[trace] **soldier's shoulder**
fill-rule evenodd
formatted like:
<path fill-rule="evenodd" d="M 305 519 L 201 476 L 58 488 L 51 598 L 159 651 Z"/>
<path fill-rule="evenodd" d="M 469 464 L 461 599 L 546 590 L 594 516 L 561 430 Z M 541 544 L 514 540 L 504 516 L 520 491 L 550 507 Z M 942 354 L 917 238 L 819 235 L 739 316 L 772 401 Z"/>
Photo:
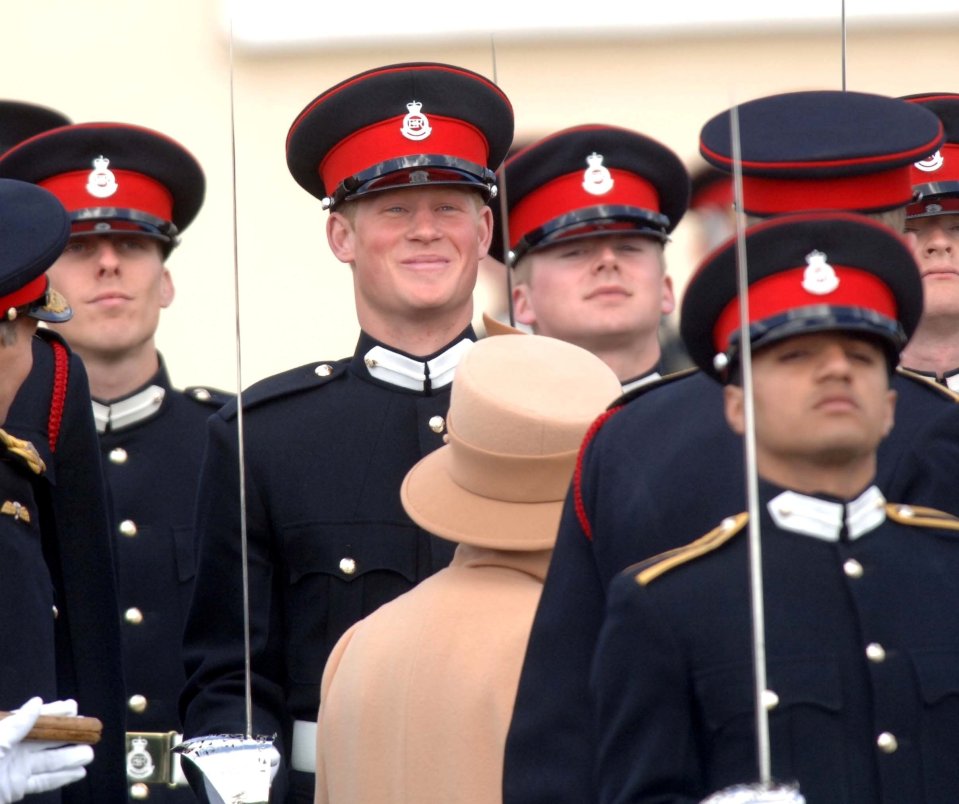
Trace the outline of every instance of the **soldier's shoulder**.
<path fill-rule="evenodd" d="M 885 509 L 887 518 L 900 524 L 915 527 L 940 529 L 959 532 L 959 518 L 952 514 L 935 508 L 895 503 L 886 503 Z"/>
<path fill-rule="evenodd" d="M 346 377 L 349 358 L 340 360 L 314 362 L 270 376 L 253 384 L 242 392 L 242 402 L 244 411 L 253 410 L 264 407 L 271 403 L 333 384 Z M 222 415 L 228 419 L 234 417 L 237 411 L 237 401 L 234 396 L 222 409 Z"/>
<path fill-rule="evenodd" d="M 704 376 L 700 370 L 694 367 L 670 373 L 636 387 L 620 396 L 609 405 L 608 409 L 620 408 L 665 388 L 677 388 L 676 384 L 692 378 Z"/>
<path fill-rule="evenodd" d="M 692 542 L 656 555 L 628 567 L 622 574 L 633 579 L 639 586 L 646 586 L 674 569 L 711 553 L 726 544 L 744 529 L 749 519 L 748 513 L 744 512 L 728 517 L 706 534 Z"/>

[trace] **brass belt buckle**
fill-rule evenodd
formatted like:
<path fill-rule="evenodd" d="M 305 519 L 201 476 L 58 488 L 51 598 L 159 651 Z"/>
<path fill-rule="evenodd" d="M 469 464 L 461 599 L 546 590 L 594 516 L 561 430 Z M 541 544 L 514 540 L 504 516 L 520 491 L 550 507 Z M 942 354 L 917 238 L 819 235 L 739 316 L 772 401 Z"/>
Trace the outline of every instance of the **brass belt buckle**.
<path fill-rule="evenodd" d="M 130 783 L 175 785 L 173 770 L 173 758 L 171 752 L 173 746 L 179 742 L 179 734 L 175 732 L 126 732 L 127 777 Z"/>

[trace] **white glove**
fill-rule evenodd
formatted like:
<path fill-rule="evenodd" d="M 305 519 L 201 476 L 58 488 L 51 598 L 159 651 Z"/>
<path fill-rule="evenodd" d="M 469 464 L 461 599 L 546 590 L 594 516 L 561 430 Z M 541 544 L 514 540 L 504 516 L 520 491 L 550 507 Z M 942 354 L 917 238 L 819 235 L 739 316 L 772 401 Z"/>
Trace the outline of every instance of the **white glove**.
<path fill-rule="evenodd" d="M 20 801 L 25 795 L 54 790 L 83 778 L 87 774 L 84 766 L 93 760 L 93 748 L 88 745 L 68 745 L 46 742 L 23 742 L 24 738 L 40 715 L 77 716 L 76 701 L 58 701 L 44 705 L 40 697 L 33 697 L 6 719 L 0 720 L 0 804 Z"/>
<path fill-rule="evenodd" d="M 796 785 L 777 786 L 770 788 L 758 785 L 735 785 L 712 794 L 701 802 L 701 804 L 805 804 L 805 799 L 801 794 Z"/>

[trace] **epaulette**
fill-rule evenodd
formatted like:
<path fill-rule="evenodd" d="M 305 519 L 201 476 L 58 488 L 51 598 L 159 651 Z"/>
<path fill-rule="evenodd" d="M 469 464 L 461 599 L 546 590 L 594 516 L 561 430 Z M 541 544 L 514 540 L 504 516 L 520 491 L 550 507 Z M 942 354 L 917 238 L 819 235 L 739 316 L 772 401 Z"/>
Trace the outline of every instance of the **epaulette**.
<path fill-rule="evenodd" d="M 193 386 L 183 389 L 183 394 L 194 401 L 213 408 L 219 409 L 235 398 L 235 394 L 206 386 Z"/>
<path fill-rule="evenodd" d="M 644 395 L 653 390 L 664 386 L 676 381 L 690 376 L 700 371 L 697 367 L 693 367 L 674 372 L 645 383 L 620 396 L 611 403 L 606 409 L 609 410 L 622 406 Z"/>
<path fill-rule="evenodd" d="M 749 518 L 748 513 L 743 512 L 732 517 L 726 518 L 715 528 L 703 536 L 688 544 L 653 556 L 629 567 L 625 572 L 633 577 L 638 584 L 644 586 L 674 568 L 710 552 L 723 545 L 744 528 Z"/>
<path fill-rule="evenodd" d="M 333 362 L 310 363 L 261 380 L 242 392 L 242 403 L 245 411 L 256 407 L 272 400 L 310 390 L 327 384 L 346 375 L 349 358 Z M 236 400 L 234 396 L 222 410 L 222 414 L 227 420 L 236 415 Z"/>
<path fill-rule="evenodd" d="M 949 513 L 934 508 L 892 503 L 886 503 L 885 508 L 887 518 L 901 524 L 914 526 L 945 529 L 959 531 L 959 518 Z"/>
<path fill-rule="evenodd" d="M 932 377 L 909 370 L 902 367 L 897 367 L 896 373 L 905 378 L 911 380 L 932 390 L 949 400 L 955 402 L 959 402 L 959 394 L 948 387 L 938 382 Z"/>

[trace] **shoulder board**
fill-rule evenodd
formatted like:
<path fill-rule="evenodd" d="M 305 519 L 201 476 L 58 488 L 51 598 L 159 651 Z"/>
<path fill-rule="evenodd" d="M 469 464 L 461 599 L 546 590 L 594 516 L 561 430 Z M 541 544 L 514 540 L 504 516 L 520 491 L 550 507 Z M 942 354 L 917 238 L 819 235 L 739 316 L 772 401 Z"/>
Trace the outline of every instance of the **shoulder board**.
<path fill-rule="evenodd" d="M 349 361 L 349 358 L 342 360 L 307 364 L 261 380 L 242 392 L 242 400 L 244 411 L 251 409 L 275 399 L 303 392 L 329 383 L 345 376 Z M 236 415 L 236 399 L 232 398 L 223 411 L 223 416 L 228 419 Z"/>
<path fill-rule="evenodd" d="M 959 518 L 949 513 L 934 508 L 890 503 L 886 503 L 885 509 L 887 517 L 897 523 L 919 527 L 936 528 L 959 531 Z"/>
<path fill-rule="evenodd" d="M 183 389 L 183 394 L 187 397 L 201 404 L 217 409 L 234 399 L 235 394 L 206 386 L 193 386 Z"/>
<path fill-rule="evenodd" d="M 933 378 L 926 375 L 920 374 L 898 366 L 895 373 L 904 378 L 926 387 L 930 390 L 953 402 L 959 402 L 959 394 L 946 386 L 938 382 Z"/>
<path fill-rule="evenodd" d="M 677 371 L 643 384 L 624 394 L 619 397 L 610 404 L 607 409 L 611 409 L 622 406 L 642 396 L 655 389 L 692 375 L 700 371 L 698 368 L 694 367 Z"/>
<path fill-rule="evenodd" d="M 748 513 L 743 512 L 723 520 L 717 527 L 698 539 L 686 545 L 664 552 L 631 566 L 627 571 L 639 585 L 644 586 L 672 569 L 713 551 L 727 542 L 744 528 L 749 518 Z"/>

